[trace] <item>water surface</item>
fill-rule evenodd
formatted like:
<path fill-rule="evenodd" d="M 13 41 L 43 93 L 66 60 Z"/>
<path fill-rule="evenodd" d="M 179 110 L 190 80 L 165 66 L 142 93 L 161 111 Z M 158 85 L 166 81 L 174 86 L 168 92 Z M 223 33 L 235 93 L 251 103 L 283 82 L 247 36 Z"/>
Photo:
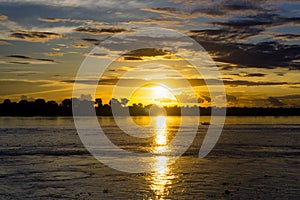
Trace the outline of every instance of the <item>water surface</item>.
<path fill-rule="evenodd" d="M 55 198 L 64 199 L 105 199 L 110 198 L 121 199 L 222 199 L 226 198 L 233 199 L 300 199 L 300 188 L 299 184 L 300 174 L 300 117 L 227 117 L 223 132 L 213 151 L 204 160 L 197 157 L 199 148 L 207 129 L 207 125 L 199 125 L 197 135 L 190 148 L 174 164 L 169 164 L 169 156 L 156 156 L 151 166 L 153 172 L 145 173 L 125 173 L 110 168 L 101 163 L 90 154 L 83 146 L 77 134 L 72 118 L 65 117 L 41 118 L 37 117 L 27 118 L 0 118 L 0 199 L 51 199 Z M 110 140 L 125 150 L 133 152 L 150 152 L 158 155 L 175 136 L 180 125 L 180 117 L 167 117 L 166 122 L 163 126 L 159 121 L 152 120 L 147 117 L 133 117 L 134 122 L 142 126 L 153 123 L 155 134 L 148 138 L 134 138 L 121 132 L 111 117 L 100 117 L 99 121 Z M 197 122 L 209 121 L 208 117 L 201 117 Z M 185 126 L 185 134 L 189 134 L 189 126 Z"/>

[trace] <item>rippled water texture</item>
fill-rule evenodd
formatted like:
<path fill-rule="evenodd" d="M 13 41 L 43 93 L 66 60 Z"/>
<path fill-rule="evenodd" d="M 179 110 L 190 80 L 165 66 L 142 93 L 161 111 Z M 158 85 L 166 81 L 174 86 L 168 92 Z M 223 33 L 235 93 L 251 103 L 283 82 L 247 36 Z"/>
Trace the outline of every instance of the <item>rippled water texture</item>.
<path fill-rule="evenodd" d="M 149 152 L 156 155 L 150 166 L 153 172 L 143 173 L 125 173 L 110 168 L 101 163 L 96 159 L 85 149 L 78 136 L 72 118 L 0 118 L 0 199 L 116 199 L 263 199 L 300 199 L 300 117 L 227 117 L 225 127 L 219 140 L 212 152 L 203 159 L 197 157 L 200 146 L 207 129 L 207 125 L 199 125 L 197 135 L 189 149 L 173 164 L 169 163 L 171 157 L 159 154 L 168 148 L 168 144 L 176 135 L 180 122 L 180 117 L 166 117 L 165 123 L 161 123 L 161 119 L 151 119 L 147 117 L 134 117 L 132 121 L 141 126 L 152 124 L 154 134 L 148 138 L 135 138 L 123 133 L 109 116 L 98 119 L 108 138 L 115 144 L 125 150 L 133 152 Z M 209 121 L 207 117 L 201 117 L 198 122 Z M 185 126 L 185 134 L 189 135 L 188 126 Z M 127 118 L 122 119 L 126 123 Z"/>

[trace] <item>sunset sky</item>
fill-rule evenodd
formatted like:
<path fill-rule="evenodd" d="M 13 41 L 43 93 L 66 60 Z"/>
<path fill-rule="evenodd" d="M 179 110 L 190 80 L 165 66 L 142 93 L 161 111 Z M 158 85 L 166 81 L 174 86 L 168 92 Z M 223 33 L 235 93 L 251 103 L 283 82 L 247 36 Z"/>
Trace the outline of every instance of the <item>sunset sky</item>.
<path fill-rule="evenodd" d="M 112 35 L 128 31 L 133 33 L 141 27 L 157 26 L 174 30 L 188 35 L 205 48 L 219 69 L 227 94 L 228 106 L 300 106 L 300 2 L 296 0 L 281 1 L 277 0 L 230 0 L 169 0 L 165 1 L 111 0 L 60 0 L 49 1 L 43 0 L 0 0 L 0 7 L 0 101 L 9 98 L 13 100 L 42 98 L 59 101 L 72 97 L 72 91 L 76 73 L 86 56 L 102 56 L 89 54 L 93 48 Z M 210 105 L 210 97 L 202 77 L 195 75 L 195 70 L 183 59 L 168 51 L 157 49 L 148 49 L 126 52 L 112 64 L 104 74 L 104 78 L 100 81 L 96 95 L 83 93 L 82 97 L 102 97 L 106 104 L 111 97 L 111 93 L 120 77 L 130 71 L 139 68 L 136 74 L 123 78 L 123 84 L 116 98 L 126 97 L 130 99 L 130 103 L 150 103 L 150 99 L 143 99 L 146 95 L 151 96 L 152 100 L 171 104 L 177 99 L 160 85 L 149 85 L 134 93 L 132 98 L 126 95 L 126 90 L 138 83 L 142 84 L 143 79 L 138 79 L 140 71 L 149 74 L 149 78 L 176 88 L 181 96 L 188 102 L 190 95 L 178 81 L 172 71 L 166 66 L 170 66 L 184 74 L 184 78 L 192 85 L 200 104 L 204 106 Z M 144 68 L 139 66 L 149 60 L 156 60 L 157 65 Z M 82 81 L 83 86 L 90 84 Z"/>

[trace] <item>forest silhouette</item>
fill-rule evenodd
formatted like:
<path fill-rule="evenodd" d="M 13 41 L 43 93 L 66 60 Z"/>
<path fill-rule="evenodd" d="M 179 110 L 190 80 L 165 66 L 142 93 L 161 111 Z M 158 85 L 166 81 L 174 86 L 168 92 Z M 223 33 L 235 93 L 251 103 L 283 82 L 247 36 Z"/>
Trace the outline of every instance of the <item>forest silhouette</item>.
<path fill-rule="evenodd" d="M 211 107 L 187 106 L 181 107 L 176 105 L 174 106 L 167 106 L 161 107 L 153 104 L 147 105 L 143 105 L 142 103 L 134 104 L 127 106 L 128 100 L 123 99 L 119 100 L 114 98 L 111 99 L 108 104 L 103 104 L 101 98 L 97 98 L 95 101 L 85 100 L 81 100 L 77 98 L 72 98 L 68 99 L 64 99 L 60 104 L 55 101 L 47 101 L 44 99 L 37 99 L 33 101 L 21 100 L 18 102 L 13 102 L 9 99 L 5 99 L 0 105 L 0 116 L 72 116 L 72 106 L 76 106 L 80 111 L 78 115 L 87 116 L 94 112 L 98 116 L 112 116 L 112 110 L 116 111 L 113 115 L 126 115 L 127 110 L 131 116 L 146 116 L 151 115 L 151 110 L 154 110 L 156 114 L 162 114 L 170 116 L 191 115 L 195 115 L 195 109 L 199 110 L 200 115 L 205 116 L 211 115 Z M 226 116 L 300 116 L 300 108 L 292 107 L 226 107 Z M 225 108 L 215 108 L 216 110 Z"/>

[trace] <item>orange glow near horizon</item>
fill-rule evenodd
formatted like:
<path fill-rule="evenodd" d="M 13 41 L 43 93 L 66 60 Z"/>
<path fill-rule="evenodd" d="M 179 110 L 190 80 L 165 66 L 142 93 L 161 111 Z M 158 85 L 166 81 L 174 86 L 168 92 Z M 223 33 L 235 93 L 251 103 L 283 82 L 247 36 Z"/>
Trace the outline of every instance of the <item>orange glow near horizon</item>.
<path fill-rule="evenodd" d="M 140 102 L 146 105 L 153 104 L 159 105 L 162 106 L 171 106 L 178 105 L 177 99 L 176 98 L 174 94 L 166 87 L 159 85 L 149 85 L 151 86 L 142 87 L 138 89 L 131 95 L 130 100 L 131 103 L 140 103 Z"/>

